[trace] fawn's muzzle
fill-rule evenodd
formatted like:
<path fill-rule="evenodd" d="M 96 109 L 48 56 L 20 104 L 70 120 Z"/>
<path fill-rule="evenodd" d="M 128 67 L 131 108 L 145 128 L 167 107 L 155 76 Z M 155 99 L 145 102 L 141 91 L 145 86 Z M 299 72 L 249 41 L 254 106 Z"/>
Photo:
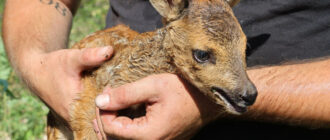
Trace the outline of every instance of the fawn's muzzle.
<path fill-rule="evenodd" d="M 240 88 L 244 90 L 231 90 L 233 91 L 223 89 L 219 87 L 215 87 L 215 86 L 211 88 L 212 92 L 222 100 L 226 105 L 227 110 L 235 114 L 239 114 L 243 113 L 247 111 L 247 107 L 252 105 L 256 100 L 257 95 L 257 91 L 254 85 L 250 82 L 248 82 L 248 84 L 244 87 L 246 88 Z"/>

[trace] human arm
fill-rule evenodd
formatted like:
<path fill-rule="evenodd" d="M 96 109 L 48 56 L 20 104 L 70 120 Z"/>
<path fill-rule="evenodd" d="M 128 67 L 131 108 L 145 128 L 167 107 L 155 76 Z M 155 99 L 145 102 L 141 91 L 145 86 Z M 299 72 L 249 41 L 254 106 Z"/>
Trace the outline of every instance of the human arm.
<path fill-rule="evenodd" d="M 263 121 L 278 122 L 295 125 L 301 125 L 311 127 L 330 127 L 330 60 L 328 57 L 327 59 L 302 62 L 296 64 L 292 64 L 259 68 L 248 70 L 248 74 L 251 79 L 256 85 L 259 94 L 256 102 L 243 117 L 248 117 L 249 119 Z"/>
<path fill-rule="evenodd" d="M 76 10 L 80 0 L 64 0 L 60 1 L 54 0 L 6 0 L 3 22 L 3 38 L 7 54 L 11 63 L 15 70 L 29 88 L 49 106 L 65 119 L 69 121 L 69 115 L 68 111 L 71 102 L 82 89 L 82 85 L 80 82 L 80 73 L 85 69 L 95 66 L 100 65 L 104 60 L 108 59 L 112 51 L 112 48 L 103 48 L 76 50 L 67 50 L 68 37 L 71 29 L 72 15 Z"/>
<path fill-rule="evenodd" d="M 249 76 L 256 85 L 259 90 L 259 96 L 256 102 L 245 115 L 237 117 L 239 119 L 248 119 L 252 120 L 288 123 L 313 127 L 320 126 L 325 127 L 329 127 L 330 117 L 329 93 L 330 75 L 329 67 L 330 65 L 330 59 L 325 60 L 289 65 L 276 66 L 252 69 L 248 71 Z M 139 93 L 148 96 L 138 102 L 148 102 L 157 94 L 163 95 L 165 92 L 167 96 L 158 96 L 165 99 L 150 105 L 150 108 L 156 109 L 146 111 L 153 115 L 148 115 L 143 119 L 148 121 L 129 120 L 128 118 L 119 117 L 114 114 L 101 115 L 105 132 L 111 135 L 128 138 L 140 138 L 145 139 L 160 138 L 174 138 L 185 134 L 192 136 L 194 132 L 189 130 L 197 130 L 217 117 L 214 113 L 216 105 L 212 104 L 203 96 L 195 90 L 183 90 L 179 88 L 184 82 L 170 76 L 166 78 L 158 77 L 158 81 L 167 82 L 171 83 L 150 90 L 152 96 L 148 97 L 149 94 L 137 92 L 140 89 L 144 89 L 152 86 L 156 82 L 145 80 L 145 86 L 139 85 L 124 86 L 111 90 L 105 91 L 104 95 L 109 93 L 110 99 L 104 102 L 106 106 L 100 108 L 102 109 L 114 111 L 132 104 L 137 103 L 136 96 L 128 96 Z M 177 107 L 171 109 L 163 104 L 173 104 Z M 170 131 L 180 127 L 181 131 Z M 169 128 L 168 131 L 162 131 L 164 127 Z M 181 94 L 170 94 L 174 91 Z M 117 95 L 121 98 L 111 98 Z M 162 105 L 157 107 L 152 107 L 157 104 Z M 197 118 L 195 119 L 181 119 L 183 118 Z M 141 131 L 149 133 L 135 133 Z M 178 95 L 190 95 L 188 96 L 176 96 Z M 233 116 L 224 115 L 228 118 Z M 173 118 L 170 121 L 166 118 Z M 164 112 L 156 112 L 160 110 Z"/>

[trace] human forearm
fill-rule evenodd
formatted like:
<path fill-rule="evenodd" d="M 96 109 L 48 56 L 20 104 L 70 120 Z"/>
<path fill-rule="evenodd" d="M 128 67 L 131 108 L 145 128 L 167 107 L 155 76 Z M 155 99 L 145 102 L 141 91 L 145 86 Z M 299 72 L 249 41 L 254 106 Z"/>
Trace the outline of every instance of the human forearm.
<path fill-rule="evenodd" d="M 311 126 L 316 127 L 322 126 L 325 127 L 330 127 L 330 59 L 325 59 L 325 60 L 291 65 L 275 66 L 248 70 L 248 73 L 252 81 L 256 84 L 259 94 L 256 102 L 245 116 L 259 120 L 271 121 L 272 122 L 280 122 Z"/>
<path fill-rule="evenodd" d="M 8 56 L 13 65 L 17 67 L 24 66 L 24 62 L 29 60 L 27 59 L 32 57 L 30 56 L 36 56 L 31 54 L 43 53 L 64 48 L 67 46 L 68 37 L 71 25 L 72 16 L 70 10 L 67 9 L 64 4 L 58 1 L 44 0 L 11 0 L 6 2 L 3 24 L 3 35 L 4 41 Z"/>

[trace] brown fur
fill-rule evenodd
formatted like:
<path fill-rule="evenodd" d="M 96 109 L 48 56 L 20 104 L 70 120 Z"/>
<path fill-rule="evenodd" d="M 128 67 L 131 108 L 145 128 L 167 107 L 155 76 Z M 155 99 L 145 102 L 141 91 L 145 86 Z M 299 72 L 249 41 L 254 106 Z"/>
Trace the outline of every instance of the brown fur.
<path fill-rule="evenodd" d="M 215 85 L 220 86 L 231 93 L 238 92 L 244 88 L 244 84 L 249 81 L 245 71 L 245 52 L 246 38 L 229 5 L 234 5 L 238 0 L 229 1 L 229 4 L 222 0 L 193 0 L 189 1 L 179 0 L 170 0 L 169 2 L 164 0 L 151 0 L 151 2 L 161 15 L 165 17 L 168 23 L 166 26 L 153 32 L 144 33 L 140 34 L 123 25 L 119 25 L 115 27 L 94 33 L 73 46 L 73 48 L 77 49 L 106 46 L 110 45 L 114 47 L 114 56 L 100 67 L 92 71 L 86 72 L 83 79 L 84 85 L 84 91 L 80 94 L 80 98 L 75 102 L 71 111 L 71 120 L 68 127 L 63 127 L 64 123 L 48 123 L 48 138 L 52 139 L 59 134 L 63 136 L 71 140 L 73 135 L 75 139 L 96 139 L 92 121 L 95 117 L 95 105 L 94 100 L 98 93 L 102 91 L 105 86 L 117 87 L 124 84 L 136 81 L 151 74 L 168 73 L 173 73 L 178 74 L 188 81 L 221 107 L 225 106 L 224 102 L 211 91 L 211 87 Z M 212 52 L 212 57 L 209 63 L 199 64 L 194 59 L 192 53 L 194 49 L 206 50 Z M 59 118 L 50 114 L 48 118 L 50 122 L 61 122 Z M 59 133 L 70 129 L 73 132 Z"/>

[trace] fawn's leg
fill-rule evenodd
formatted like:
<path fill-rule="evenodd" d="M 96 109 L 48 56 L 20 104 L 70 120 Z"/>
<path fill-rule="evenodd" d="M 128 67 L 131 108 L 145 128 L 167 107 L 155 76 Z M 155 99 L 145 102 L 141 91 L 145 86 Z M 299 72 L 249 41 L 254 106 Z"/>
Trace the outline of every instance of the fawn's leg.
<path fill-rule="evenodd" d="M 74 105 L 73 103 L 73 108 L 70 113 L 71 114 L 71 118 L 70 125 L 73 131 L 75 140 L 97 140 L 97 136 L 94 130 L 93 121 L 96 117 L 95 111 L 96 107 L 95 105 L 95 101 L 94 101 L 97 94 L 101 92 L 101 90 L 95 87 L 95 83 L 93 78 L 89 77 L 90 78 L 85 78 L 83 79 L 84 83 L 84 89 L 83 93 L 79 94 L 79 99 L 75 100 Z"/>
<path fill-rule="evenodd" d="M 50 112 L 47 117 L 47 136 L 48 140 L 97 140 L 97 136 L 94 130 L 93 125 L 93 121 L 96 117 L 95 112 L 95 102 L 94 102 L 96 95 L 101 92 L 94 86 L 95 83 L 93 78 L 84 78 L 84 93 L 79 94 L 80 98 L 74 101 L 72 110 L 70 110 L 71 120 L 68 124 L 60 117 L 54 112 Z"/>

